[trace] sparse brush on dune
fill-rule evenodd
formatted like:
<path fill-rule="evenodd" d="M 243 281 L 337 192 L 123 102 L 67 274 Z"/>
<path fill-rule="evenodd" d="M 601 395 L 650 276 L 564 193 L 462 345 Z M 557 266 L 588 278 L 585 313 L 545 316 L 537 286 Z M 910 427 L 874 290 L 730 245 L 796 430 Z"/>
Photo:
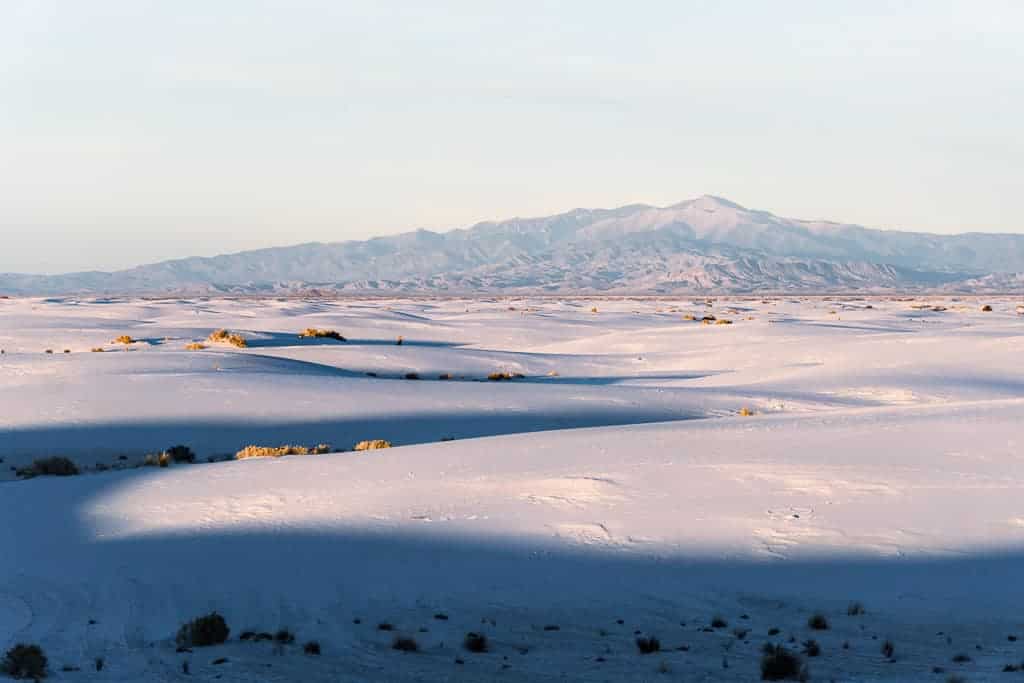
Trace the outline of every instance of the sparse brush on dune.
<path fill-rule="evenodd" d="M 185 345 L 185 349 L 191 351 L 195 351 L 207 349 L 207 345 L 200 342 L 191 342 Z"/>
<path fill-rule="evenodd" d="M 346 338 L 334 330 L 329 329 L 307 328 L 298 335 L 301 338 L 327 338 L 345 342 Z"/>
<path fill-rule="evenodd" d="M 312 455 L 330 453 L 332 449 L 330 445 L 325 444 L 322 444 L 312 447 L 289 445 L 274 447 L 251 445 L 237 452 L 235 456 L 237 460 L 260 457 L 280 457 L 294 455 Z"/>
<path fill-rule="evenodd" d="M 217 329 L 209 335 L 208 341 L 216 343 L 227 343 L 239 348 L 246 348 L 248 344 L 247 340 L 241 335 L 237 333 L 232 333 L 224 329 Z"/>
<path fill-rule="evenodd" d="M 128 345 L 136 343 L 136 340 L 129 335 L 121 335 L 115 339 L 113 343 L 118 343 Z"/>
<path fill-rule="evenodd" d="M 365 440 L 361 441 L 354 446 L 354 451 L 360 451 L 390 448 L 393 446 L 389 441 L 381 439 L 377 439 L 375 440 Z"/>
<path fill-rule="evenodd" d="M 207 615 L 199 617 L 182 625 L 177 633 L 176 641 L 179 646 L 205 647 L 223 643 L 227 640 L 230 630 L 224 618 L 218 612 L 212 612 Z"/>
<path fill-rule="evenodd" d="M 486 378 L 491 381 L 504 381 L 523 378 L 525 376 L 520 373 L 515 373 L 507 371 L 491 372 Z"/>
<path fill-rule="evenodd" d="M 71 476 L 79 474 L 79 469 L 75 463 L 66 457 L 56 456 L 52 457 L 37 459 L 30 466 L 16 469 L 15 473 L 17 477 L 26 478 L 30 478 L 38 476 Z"/>
<path fill-rule="evenodd" d="M 47 676 L 48 659 L 40 646 L 35 644 L 29 644 L 19 643 L 7 651 L 0 667 L 0 671 L 13 679 L 26 679 L 39 680 Z"/>

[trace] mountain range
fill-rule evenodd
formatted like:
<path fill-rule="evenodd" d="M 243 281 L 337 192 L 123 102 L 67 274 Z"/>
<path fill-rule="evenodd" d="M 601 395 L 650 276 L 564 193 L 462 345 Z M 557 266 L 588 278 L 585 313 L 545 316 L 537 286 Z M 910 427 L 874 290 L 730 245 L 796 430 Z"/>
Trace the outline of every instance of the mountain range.
<path fill-rule="evenodd" d="M 577 209 L 553 216 L 486 222 L 442 233 L 424 230 L 360 241 L 316 243 L 166 261 L 115 272 L 83 272 L 60 275 L 0 274 L 0 295 L 115 294 L 347 292 L 358 293 L 593 293 L 626 294 L 688 293 L 945 291 L 950 292 L 1018 292 L 1024 289 L 1024 235 L 976 233 L 946 235 L 870 229 L 852 224 L 789 219 L 746 208 L 720 197 L 704 196 L 666 207 L 635 204 L 615 209 Z"/>

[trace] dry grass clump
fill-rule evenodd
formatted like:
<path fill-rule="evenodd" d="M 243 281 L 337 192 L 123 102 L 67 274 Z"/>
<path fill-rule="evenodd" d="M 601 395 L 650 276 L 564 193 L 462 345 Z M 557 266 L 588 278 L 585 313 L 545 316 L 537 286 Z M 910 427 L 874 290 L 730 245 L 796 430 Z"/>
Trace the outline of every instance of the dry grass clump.
<path fill-rule="evenodd" d="M 638 637 L 635 642 L 638 649 L 641 654 L 650 654 L 660 651 L 660 642 L 658 638 L 653 636 L 648 637 Z"/>
<path fill-rule="evenodd" d="M 766 644 L 760 666 L 762 680 L 774 681 L 781 680 L 806 680 L 806 671 L 802 666 L 799 656 L 782 646 Z"/>
<path fill-rule="evenodd" d="M 396 636 L 393 640 L 392 649 L 405 652 L 419 652 L 419 646 L 417 642 L 414 638 L 406 636 Z"/>
<path fill-rule="evenodd" d="M 313 328 L 307 328 L 302 332 L 298 334 L 299 338 L 328 338 L 343 342 L 347 341 L 346 338 L 334 330 Z"/>
<path fill-rule="evenodd" d="M 39 645 L 20 643 L 8 650 L 5 655 L 0 670 L 6 675 L 15 679 L 28 679 L 39 680 L 46 677 L 48 661 L 46 656 Z"/>
<path fill-rule="evenodd" d="M 733 324 L 733 321 L 729 319 L 723 319 L 725 318 L 716 320 L 715 324 L 718 325 L 729 325 Z"/>
<path fill-rule="evenodd" d="M 993 309 L 991 305 L 987 305 L 982 306 L 981 311 L 986 312 L 991 312 Z"/>
<path fill-rule="evenodd" d="M 204 647 L 223 643 L 227 640 L 230 630 L 224 618 L 215 611 L 207 615 L 197 618 L 182 625 L 177 633 L 176 641 L 179 646 L 185 647 L 190 646 Z"/>
<path fill-rule="evenodd" d="M 91 352 L 96 353 L 101 353 L 105 351 L 102 347 L 95 347 L 91 349 Z"/>
<path fill-rule="evenodd" d="M 68 458 L 60 456 L 53 456 L 53 457 L 37 459 L 30 466 L 22 468 L 16 469 L 16 476 L 24 478 L 30 478 L 38 476 L 71 476 L 79 474 L 79 470 L 76 464 Z"/>
<path fill-rule="evenodd" d="M 696 320 L 696 316 L 690 313 L 683 315 L 683 320 L 688 321 L 694 321 Z"/>
<path fill-rule="evenodd" d="M 246 348 L 248 344 L 245 338 L 241 335 L 236 333 L 232 333 L 224 329 L 218 329 L 211 333 L 208 338 L 209 342 L 222 343 L 227 343 L 239 348 Z"/>
<path fill-rule="evenodd" d="M 114 340 L 113 343 L 118 343 L 126 345 L 129 345 L 137 342 L 129 335 L 121 335 Z"/>
<path fill-rule="evenodd" d="M 144 466 L 167 468 L 174 461 L 173 457 L 167 452 L 162 452 L 158 454 L 147 454 L 142 462 Z"/>
<path fill-rule="evenodd" d="M 486 378 L 491 381 L 503 381 L 523 378 L 525 376 L 520 373 L 514 373 L 506 371 L 492 372 Z"/>
<path fill-rule="evenodd" d="M 376 439 L 374 440 L 365 440 L 361 441 L 354 446 L 354 451 L 360 451 L 390 448 L 393 446 L 389 441 L 381 439 Z"/>
<path fill-rule="evenodd" d="M 185 350 L 193 351 L 197 351 L 206 349 L 207 347 L 206 345 L 200 342 L 191 342 L 185 345 Z"/>
<path fill-rule="evenodd" d="M 744 416 L 746 417 L 753 416 L 757 413 L 752 409 L 745 406 L 738 411 L 739 416 Z"/>
<path fill-rule="evenodd" d="M 830 626 L 828 621 L 825 615 L 820 613 L 814 613 L 808 620 L 808 627 L 814 630 L 829 630 Z"/>
<path fill-rule="evenodd" d="M 487 652 L 489 644 L 486 635 L 474 632 L 468 632 L 464 638 L 463 645 L 466 650 L 476 653 L 482 653 Z"/>
<path fill-rule="evenodd" d="M 279 457 L 293 455 L 311 455 L 330 453 L 332 449 L 330 445 L 325 444 L 321 444 L 311 448 L 303 446 L 289 445 L 274 447 L 251 445 L 237 452 L 235 456 L 236 460 L 259 457 Z"/>

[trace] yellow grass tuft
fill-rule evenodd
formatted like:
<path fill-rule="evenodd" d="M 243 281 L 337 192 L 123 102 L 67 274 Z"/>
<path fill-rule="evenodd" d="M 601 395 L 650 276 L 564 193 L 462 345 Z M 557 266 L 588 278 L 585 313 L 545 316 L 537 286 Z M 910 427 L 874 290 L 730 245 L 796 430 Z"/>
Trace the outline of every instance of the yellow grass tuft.
<path fill-rule="evenodd" d="M 343 342 L 347 339 L 335 330 L 314 328 L 307 328 L 302 332 L 298 334 L 299 338 L 328 338 Z"/>
<path fill-rule="evenodd" d="M 105 351 L 102 347 L 95 347 L 91 349 L 91 352 L 96 353 L 101 353 Z"/>
<path fill-rule="evenodd" d="M 524 375 L 517 373 L 513 373 L 506 371 L 504 371 L 490 373 L 486 378 L 491 381 L 503 381 L 523 378 Z"/>
<path fill-rule="evenodd" d="M 381 439 L 377 439 L 373 440 L 367 440 L 361 441 L 355 445 L 354 450 L 360 451 L 391 448 L 392 446 L 389 441 Z"/>
<path fill-rule="evenodd" d="M 325 444 L 321 444 L 311 448 L 302 446 L 288 445 L 273 447 L 250 445 L 237 452 L 235 456 L 236 460 L 259 457 L 279 457 L 293 455 L 311 455 L 322 454 L 331 452 L 331 446 Z"/>
<path fill-rule="evenodd" d="M 191 342 L 185 345 L 186 350 L 194 351 L 203 350 L 207 348 L 207 346 L 200 342 Z"/>
<path fill-rule="evenodd" d="M 683 320 L 688 321 L 694 321 L 696 320 L 696 316 L 692 314 L 688 313 L 683 316 Z"/>
<path fill-rule="evenodd" d="M 755 411 L 750 408 L 744 406 L 738 411 L 738 415 L 746 417 L 753 416 L 756 414 Z"/>
<path fill-rule="evenodd" d="M 117 343 L 129 345 L 137 342 L 129 335 L 121 335 L 114 340 L 113 343 Z"/>
<path fill-rule="evenodd" d="M 720 319 L 716 320 L 715 324 L 718 325 L 729 325 L 733 324 L 732 320 L 722 318 L 724 319 Z"/>
<path fill-rule="evenodd" d="M 211 342 L 228 343 L 239 348 L 245 348 L 249 345 L 246 340 L 242 335 L 235 333 L 231 333 L 223 329 L 219 329 L 211 333 L 208 339 Z"/>

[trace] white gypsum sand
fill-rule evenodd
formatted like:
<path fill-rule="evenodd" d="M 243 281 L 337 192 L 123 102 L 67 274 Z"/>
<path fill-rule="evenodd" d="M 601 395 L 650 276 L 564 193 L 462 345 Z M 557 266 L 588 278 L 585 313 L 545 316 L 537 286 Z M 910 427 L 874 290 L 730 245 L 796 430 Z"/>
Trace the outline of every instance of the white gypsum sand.
<path fill-rule="evenodd" d="M 36 641 L 47 651 L 54 677 L 82 680 L 367 681 L 756 680 L 765 641 L 800 651 L 808 638 L 820 643 L 821 655 L 804 658 L 814 680 L 935 680 L 951 673 L 983 681 L 1024 660 L 1020 577 L 1024 561 L 1024 372 L 1020 368 L 1024 324 L 1015 299 L 760 298 L 552 299 L 539 297 L 489 300 L 0 299 L 0 515 L 0 647 Z M 216 609 L 233 630 L 228 644 L 176 653 L 173 636 L 183 621 Z M 339 451 L 373 438 L 391 441 L 392 449 L 216 462 L 248 445 L 331 444 Z M 52 454 L 74 459 L 82 475 L 17 480 L 13 470 Z M 145 455 L 181 443 L 195 450 L 198 464 L 137 468 Z M 294 646 L 238 641 L 242 631 L 295 631 Z M 210 342 L 205 350 L 184 350 L 217 328 L 242 334 L 248 348 Z M 466 653 L 461 640 L 470 630 L 488 635 L 490 653 Z M 642 656 L 634 643 L 637 634 L 659 638 L 662 651 Z M 418 654 L 391 650 L 395 633 L 416 638 Z M 297 336 L 305 328 L 336 330 L 349 341 Z M 818 611 L 832 628 L 814 631 L 806 623 Z M 301 653 L 307 639 L 322 644 L 320 657 Z M 732 325 L 701 324 L 702 316 L 730 319 Z M 866 615 L 847 615 L 852 601 L 862 601 Z M 880 650 L 887 639 L 896 647 L 891 662 Z M 729 626 L 706 630 L 718 614 Z"/>

